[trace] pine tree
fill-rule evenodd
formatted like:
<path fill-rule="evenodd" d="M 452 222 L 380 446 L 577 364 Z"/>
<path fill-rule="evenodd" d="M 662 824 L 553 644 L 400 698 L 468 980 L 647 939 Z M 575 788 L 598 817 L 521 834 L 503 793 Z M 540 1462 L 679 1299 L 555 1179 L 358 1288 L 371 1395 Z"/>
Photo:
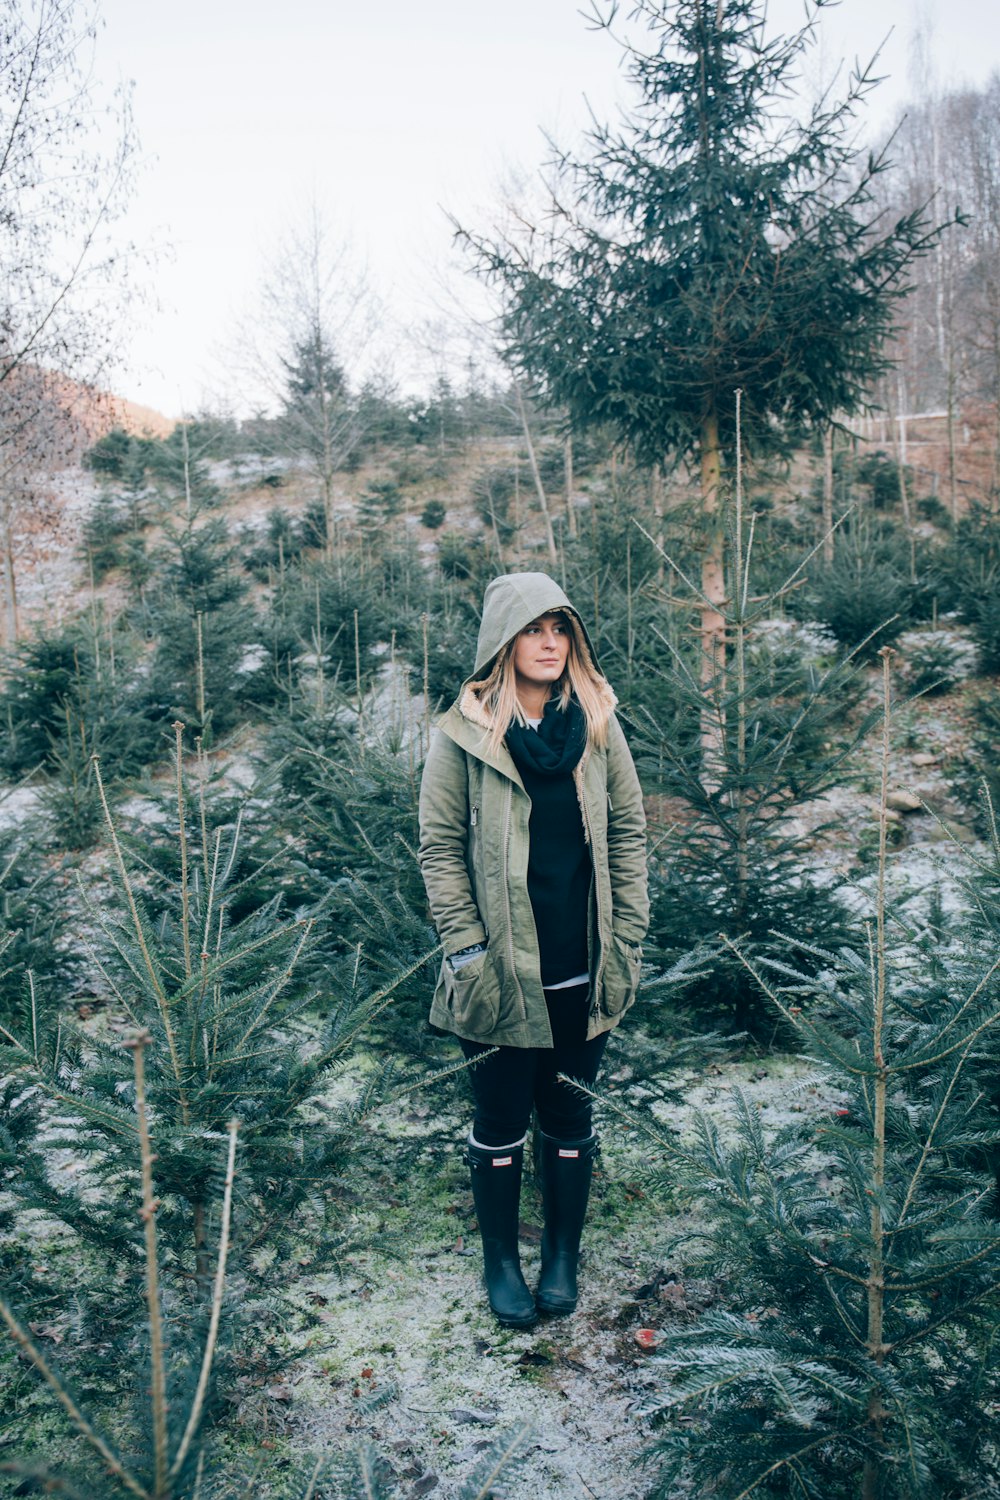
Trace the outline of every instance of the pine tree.
<path fill-rule="evenodd" d="M 839 782 L 849 756 L 877 719 L 877 711 L 857 711 L 862 685 L 856 665 L 829 637 L 816 639 L 776 617 L 802 580 L 810 559 L 798 564 L 772 591 L 755 589 L 756 516 L 745 516 L 741 461 L 738 453 L 734 505 L 729 509 L 730 575 L 739 582 L 722 610 L 729 665 L 705 679 L 683 638 L 671 640 L 655 625 L 652 633 L 663 660 L 645 668 L 666 690 L 641 689 L 631 712 L 635 748 L 647 789 L 667 795 L 669 812 L 654 822 L 651 895 L 654 941 L 670 959 L 703 942 L 703 977 L 692 984 L 685 1002 L 762 1037 L 772 1036 L 777 1019 L 729 944 L 740 941 L 744 953 L 775 955 L 784 945 L 774 932 L 791 931 L 821 947 L 846 939 L 845 909 L 833 890 L 809 871 L 808 845 L 826 830 L 823 824 L 806 834 L 795 816 Z M 674 551 L 658 548 L 669 570 L 676 605 L 686 593 L 690 608 L 697 607 L 699 590 Z M 705 726 L 713 750 L 706 763 Z"/>
<path fill-rule="evenodd" d="M 876 181 L 889 165 L 886 154 L 860 159 L 854 133 L 858 111 L 877 81 L 871 65 L 854 76 L 843 99 L 819 98 L 802 122 L 789 117 L 788 104 L 822 4 L 808 0 L 806 26 L 788 37 L 766 38 L 764 0 L 636 0 L 630 16 L 647 29 L 647 47 L 625 38 L 626 68 L 637 95 L 619 125 L 595 125 L 586 156 L 557 155 L 548 228 L 528 225 L 521 240 L 465 234 L 480 271 L 502 294 L 501 330 L 506 357 L 538 387 L 548 404 L 566 409 L 575 430 L 602 425 L 649 466 L 689 460 L 700 472 L 704 532 L 701 576 L 703 668 L 707 681 L 723 649 L 722 603 L 737 585 L 724 580 L 720 484 L 735 455 L 735 390 L 744 391 L 743 439 L 753 458 L 781 451 L 804 431 L 866 408 L 872 383 L 889 362 L 886 346 L 910 263 L 934 241 L 922 211 L 882 226 L 874 213 Z M 598 26 L 612 31 L 619 7 L 613 1 L 593 7 Z"/>
<path fill-rule="evenodd" d="M 691 1323 L 663 1329 L 658 1364 L 661 1382 L 650 1406 L 661 1421 L 659 1495 L 672 1495 L 677 1481 L 724 1498 L 777 1494 L 827 1500 L 884 1500 L 991 1492 L 1000 1478 L 996 1457 L 996 1299 L 1000 1284 L 1000 1230 L 989 1215 L 991 1182 L 981 1169 L 981 1150 L 998 1137 L 976 1076 L 976 1057 L 996 1049 L 1000 1026 L 1000 968 L 994 936 L 974 921 L 960 941 L 931 947 L 915 939 L 910 921 L 893 912 L 886 891 L 886 805 L 890 735 L 889 649 L 885 650 L 879 865 L 873 911 L 854 941 L 837 952 L 821 952 L 794 935 L 786 938 L 786 957 L 751 966 L 760 987 L 816 1065 L 824 1092 L 844 1101 L 812 1130 L 784 1129 L 768 1140 L 754 1105 L 737 1094 L 739 1138 L 730 1145 L 707 1118 L 699 1120 L 694 1142 L 663 1142 L 672 1193 L 680 1175 L 705 1214 L 698 1253 L 687 1247 L 688 1264 L 714 1275 L 726 1302 Z"/>
<path fill-rule="evenodd" d="M 17 1221 L 36 1213 L 61 1225 L 78 1246 L 75 1336 L 64 1349 L 64 1364 L 91 1383 L 94 1398 L 117 1409 L 132 1381 L 136 1341 L 144 1324 L 140 1225 L 133 1210 L 136 1176 L 133 1062 L 122 1040 L 144 1034 L 144 1088 L 156 1130 L 157 1234 L 176 1318 L 194 1329 L 204 1320 L 220 1243 L 220 1144 L 233 1120 L 240 1133 L 239 1212 L 233 1231 L 231 1264 L 237 1266 L 242 1297 L 227 1313 L 227 1335 L 215 1365 L 229 1378 L 233 1357 L 254 1347 L 266 1360 L 280 1301 L 298 1273 L 305 1244 L 313 1267 L 336 1259 L 347 1229 L 340 1193 L 360 1151 L 359 1125 L 395 1082 L 393 1065 L 370 1062 L 340 1089 L 336 1106 L 324 1097 L 344 1070 L 357 1065 L 356 1045 L 408 975 L 395 973 L 373 993 L 362 988 L 368 972 L 354 953 L 310 971 L 307 954 L 323 911 L 285 911 L 282 889 L 267 891 L 267 869 L 244 852 L 253 835 L 245 808 L 233 823 L 220 820 L 211 795 L 188 789 L 177 726 L 174 816 L 124 848 L 100 784 L 118 896 L 95 903 L 85 916 L 109 1024 L 94 1028 L 69 1023 L 56 995 L 34 986 L 23 1023 L 0 1031 L 5 1066 L 19 1079 L 17 1122 L 48 1101 L 33 1132 L 25 1127 L 5 1188 L 18 1200 Z M 53 1168 L 61 1149 L 82 1166 L 72 1188 Z"/>

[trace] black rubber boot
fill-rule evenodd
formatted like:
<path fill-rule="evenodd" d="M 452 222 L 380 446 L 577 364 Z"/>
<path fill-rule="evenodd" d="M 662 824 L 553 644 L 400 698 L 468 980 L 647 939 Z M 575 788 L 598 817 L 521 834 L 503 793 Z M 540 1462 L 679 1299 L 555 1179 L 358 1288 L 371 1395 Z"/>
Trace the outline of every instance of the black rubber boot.
<path fill-rule="evenodd" d="M 544 1221 L 541 1255 L 541 1273 L 536 1298 L 539 1312 L 547 1316 L 564 1316 L 573 1312 L 577 1304 L 577 1271 L 580 1241 L 587 1208 L 594 1160 L 598 1144 L 596 1134 L 577 1142 L 559 1141 L 540 1132 L 540 1160 Z"/>
<path fill-rule="evenodd" d="M 522 1276 L 518 1245 L 519 1205 L 524 1145 L 498 1149 L 482 1147 L 469 1142 L 467 1148 L 473 1196 L 483 1247 L 485 1280 L 491 1309 L 502 1326 L 513 1328 L 530 1328 L 537 1320 L 538 1315 L 534 1299 Z"/>

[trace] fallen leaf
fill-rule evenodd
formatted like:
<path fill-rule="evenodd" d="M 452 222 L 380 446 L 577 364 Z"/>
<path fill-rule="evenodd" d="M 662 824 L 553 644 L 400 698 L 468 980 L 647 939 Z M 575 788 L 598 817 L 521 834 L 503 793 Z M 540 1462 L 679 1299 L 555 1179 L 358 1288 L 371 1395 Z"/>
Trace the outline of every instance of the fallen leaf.
<path fill-rule="evenodd" d="M 482 1410 L 458 1408 L 449 1410 L 448 1414 L 456 1423 L 465 1424 L 473 1424 L 492 1425 L 496 1420 L 495 1413 Z"/>
<path fill-rule="evenodd" d="M 413 1500 L 430 1492 L 437 1487 L 439 1480 L 437 1474 L 429 1471 L 416 1481 L 409 1493 Z"/>

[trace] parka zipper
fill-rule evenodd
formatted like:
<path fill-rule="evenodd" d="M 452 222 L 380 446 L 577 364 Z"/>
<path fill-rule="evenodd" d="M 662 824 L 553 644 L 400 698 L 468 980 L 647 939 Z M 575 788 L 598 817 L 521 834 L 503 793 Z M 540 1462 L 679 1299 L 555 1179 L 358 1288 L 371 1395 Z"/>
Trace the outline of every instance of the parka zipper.
<path fill-rule="evenodd" d="M 504 809 L 502 844 L 503 852 L 503 884 L 505 905 L 508 955 L 511 976 L 520 1000 L 520 1013 L 522 1021 L 527 1019 L 527 1010 L 525 998 L 516 967 L 514 950 L 512 912 L 510 900 L 509 857 L 509 835 L 513 796 L 513 783 L 508 780 L 506 784 L 506 793 Z"/>
<path fill-rule="evenodd" d="M 596 924 L 598 940 L 600 947 L 600 959 L 593 976 L 590 1012 L 591 1016 L 596 1016 L 600 1010 L 598 998 L 599 989 L 598 980 L 606 959 L 603 938 L 600 929 L 600 883 L 596 861 L 592 858 L 595 846 L 586 793 L 585 778 L 587 759 L 586 754 L 581 766 L 580 785 L 580 802 L 587 840 L 591 851 L 597 918 Z M 608 795 L 609 807 L 611 799 Z"/>

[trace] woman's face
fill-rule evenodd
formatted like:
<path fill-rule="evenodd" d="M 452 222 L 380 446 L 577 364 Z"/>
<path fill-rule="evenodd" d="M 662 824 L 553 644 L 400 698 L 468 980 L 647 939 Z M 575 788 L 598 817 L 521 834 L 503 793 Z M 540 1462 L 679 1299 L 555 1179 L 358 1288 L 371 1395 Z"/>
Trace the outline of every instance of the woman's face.
<path fill-rule="evenodd" d="M 513 664 L 518 689 L 550 687 L 561 677 L 566 666 L 570 647 L 570 625 L 560 613 L 547 613 L 524 628 L 516 638 L 513 654 Z"/>

